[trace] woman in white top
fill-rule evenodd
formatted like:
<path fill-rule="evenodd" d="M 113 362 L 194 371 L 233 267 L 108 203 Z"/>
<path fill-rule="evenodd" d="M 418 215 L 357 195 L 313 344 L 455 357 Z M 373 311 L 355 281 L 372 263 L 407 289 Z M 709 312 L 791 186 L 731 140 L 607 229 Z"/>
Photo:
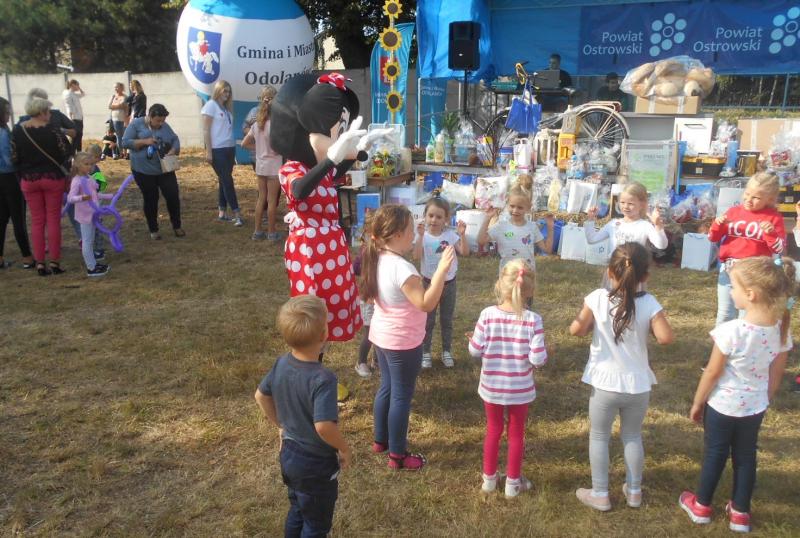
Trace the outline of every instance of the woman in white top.
<path fill-rule="evenodd" d="M 282 164 L 282 158 L 272 148 L 269 143 L 270 127 L 270 115 L 271 103 L 277 93 L 276 89 L 271 85 L 263 87 L 259 95 L 260 104 L 254 121 L 242 142 L 242 147 L 246 149 L 255 148 L 255 170 L 258 182 L 258 196 L 254 215 L 255 227 L 252 239 L 256 240 L 267 239 L 273 241 L 281 240 L 281 236 L 276 230 L 276 216 L 280 193 L 280 188 L 278 172 Z M 267 213 L 267 232 L 263 232 L 262 218 L 265 208 Z"/>
<path fill-rule="evenodd" d="M 215 85 L 211 97 L 200 110 L 203 117 L 204 140 L 206 151 L 206 161 L 211 164 L 218 178 L 219 186 L 218 193 L 219 221 L 233 221 L 235 226 L 241 227 L 244 223 L 241 217 L 232 174 L 235 161 L 235 140 L 233 134 L 233 98 L 231 86 L 227 81 L 219 80 Z M 233 211 L 233 219 L 227 216 L 227 206 Z"/>
<path fill-rule="evenodd" d="M 612 426 L 618 413 L 621 420 L 621 438 L 623 442 L 626 468 L 626 482 L 622 487 L 629 506 L 638 508 L 641 503 L 641 484 L 644 461 L 641 430 L 648 405 L 651 386 L 656 380 L 648 361 L 647 338 L 651 329 L 660 345 L 673 342 L 673 334 L 662 308 L 654 297 L 647 292 L 639 291 L 648 277 L 650 254 L 641 244 L 630 242 L 619 246 L 613 251 L 607 272 L 612 291 L 600 288 L 585 297 L 582 309 L 570 327 L 570 334 L 580 336 L 593 332 L 590 356 L 581 381 L 593 386 L 589 404 L 590 430 L 589 452 L 592 477 L 592 489 L 579 488 L 575 494 L 581 502 L 597 510 L 606 511 L 611 509 L 608 491 L 609 443 Z"/>
<path fill-rule="evenodd" d="M 128 114 L 128 108 L 127 97 L 124 92 L 124 85 L 118 81 L 114 87 L 114 93 L 109 100 L 108 107 L 110 111 L 110 117 L 117 139 L 117 148 L 121 148 L 121 158 L 128 158 L 128 153 L 126 148 L 122 148 L 122 141 L 125 130 L 125 125 Z"/>
<path fill-rule="evenodd" d="M 77 152 L 82 151 L 83 119 L 84 119 L 81 100 L 85 95 L 77 80 L 73 79 L 67 83 L 66 88 L 62 94 L 67 115 L 75 125 L 76 133 L 72 141 L 73 151 Z"/>

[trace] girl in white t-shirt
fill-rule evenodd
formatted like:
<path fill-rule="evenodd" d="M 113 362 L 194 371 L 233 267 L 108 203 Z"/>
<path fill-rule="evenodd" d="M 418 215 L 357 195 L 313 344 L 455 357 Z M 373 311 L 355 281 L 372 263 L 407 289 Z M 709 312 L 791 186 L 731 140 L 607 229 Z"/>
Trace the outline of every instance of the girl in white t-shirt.
<path fill-rule="evenodd" d="M 789 333 L 790 313 L 796 291 L 794 263 L 791 259 L 762 256 L 741 259 L 731 269 L 732 298 L 737 309 L 745 311 L 744 317 L 719 324 L 711 333 L 714 344 L 708 363 L 700 379 L 689 415 L 691 420 L 704 425 L 704 441 L 703 460 L 697 493 L 683 491 L 678 502 L 694 523 L 705 524 L 710 522 L 712 513 L 711 504 L 714 492 L 730 454 L 733 468 L 733 492 L 726 506 L 731 531 L 750 532 L 750 503 L 755 482 L 758 433 L 767 408 L 780 385 L 792 341 Z"/>
<path fill-rule="evenodd" d="M 412 252 L 415 228 L 412 213 L 404 206 L 390 204 L 382 206 L 372 214 L 367 244 L 362 259 L 360 290 L 362 301 L 374 300 L 374 312 L 370 326 L 369 339 L 374 344 L 381 375 L 381 383 L 374 400 L 374 435 L 373 452 L 380 453 L 389 450 L 389 468 L 397 470 L 420 470 L 427 460 L 420 454 L 412 454 L 407 451 L 407 432 L 412 398 L 421 364 L 426 315 L 438 304 L 444 286 L 445 278 L 455 258 L 454 246 L 448 246 L 443 253 L 429 287 L 425 289 L 418 271 L 405 257 Z"/>
<path fill-rule="evenodd" d="M 657 382 L 648 361 L 647 337 L 652 330 L 659 344 L 670 344 L 673 340 L 673 332 L 661 306 L 651 294 L 640 290 L 649 275 L 650 254 L 640 243 L 630 242 L 619 246 L 613 251 L 607 271 L 611 291 L 601 287 L 585 297 L 582 309 L 570 327 L 570 333 L 579 337 L 593 332 L 589 358 L 581 380 L 592 387 L 589 403 L 590 432 L 589 453 L 593 488 L 578 488 L 575 495 L 582 503 L 601 511 L 610 510 L 608 475 L 609 465 L 609 444 L 613 423 L 619 413 L 626 471 L 626 481 L 622 488 L 629 507 L 640 507 L 642 498 L 641 487 L 644 457 L 641 433 L 642 425 L 648 407 L 651 386 Z"/>
<path fill-rule="evenodd" d="M 633 182 L 626 185 L 619 197 L 619 209 L 623 217 L 610 220 L 599 231 L 595 229 L 595 221 L 598 210 L 597 206 L 589 209 L 584 227 L 587 243 L 593 244 L 610 238 L 609 251 L 613 252 L 616 247 L 628 242 L 635 242 L 647 247 L 648 239 L 656 249 L 662 250 L 668 247 L 668 240 L 664 230 L 662 217 L 658 208 L 654 209 L 653 214 L 647 215 L 648 201 L 648 194 L 646 188 L 638 182 Z"/>
<path fill-rule="evenodd" d="M 255 149 L 255 168 L 258 184 L 258 196 L 254 213 L 255 230 L 252 237 L 253 240 L 267 239 L 271 241 L 277 241 L 282 238 L 276 230 L 276 221 L 277 207 L 280 195 L 280 187 L 278 175 L 279 170 L 282 165 L 282 157 L 271 148 L 269 141 L 271 103 L 278 91 L 271 85 L 263 87 L 259 95 L 260 101 L 255 120 L 241 144 L 244 149 Z M 267 213 L 267 233 L 263 231 L 262 219 L 265 208 Z"/>
<path fill-rule="evenodd" d="M 538 247 L 547 254 L 551 254 L 554 221 L 551 215 L 546 216 L 548 233 L 546 241 L 543 237 L 537 225 L 529 220 L 532 206 L 532 178 L 528 175 L 520 175 L 518 183 L 509 190 L 507 205 L 508 212 L 510 216 L 510 220 L 496 220 L 500 212 L 498 208 L 488 208 L 486 217 L 483 222 L 478 235 L 478 243 L 480 248 L 484 248 L 491 240 L 497 244 L 497 251 L 500 256 L 500 269 L 511 260 L 520 258 L 526 261 L 535 270 L 534 250 Z"/>
<path fill-rule="evenodd" d="M 417 224 L 417 236 L 414 246 L 414 258 L 421 261 L 421 270 L 424 286 L 428 288 L 444 251 L 448 246 L 453 246 L 461 257 L 469 255 L 469 246 L 465 237 L 466 223 L 459 221 L 455 230 L 446 226 L 450 221 L 450 207 L 447 201 L 441 198 L 431 198 L 425 207 L 423 220 Z M 447 275 L 439 306 L 428 312 L 423 345 L 422 368 L 432 368 L 431 348 L 437 310 L 439 310 L 442 342 L 442 362 L 447 369 L 455 366 L 451 351 L 453 318 L 456 300 L 456 275 L 459 261 L 455 258 Z"/>

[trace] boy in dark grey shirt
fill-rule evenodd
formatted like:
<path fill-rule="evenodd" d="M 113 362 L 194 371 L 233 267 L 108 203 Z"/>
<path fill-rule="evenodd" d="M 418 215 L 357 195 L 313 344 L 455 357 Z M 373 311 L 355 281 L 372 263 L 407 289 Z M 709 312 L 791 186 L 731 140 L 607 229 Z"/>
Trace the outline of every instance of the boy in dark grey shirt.
<path fill-rule="evenodd" d="M 285 524 L 285 537 L 326 536 L 331 529 L 335 504 L 338 494 L 338 473 L 350 464 L 351 450 L 338 429 L 337 377 L 319 362 L 320 352 L 327 339 L 327 309 L 324 301 L 313 295 L 293 297 L 279 309 L 277 325 L 291 352 L 280 357 L 261 382 L 255 394 L 255 398 L 267 419 L 279 428 L 281 441 L 280 461 L 283 480 L 287 487 L 290 505 Z"/>

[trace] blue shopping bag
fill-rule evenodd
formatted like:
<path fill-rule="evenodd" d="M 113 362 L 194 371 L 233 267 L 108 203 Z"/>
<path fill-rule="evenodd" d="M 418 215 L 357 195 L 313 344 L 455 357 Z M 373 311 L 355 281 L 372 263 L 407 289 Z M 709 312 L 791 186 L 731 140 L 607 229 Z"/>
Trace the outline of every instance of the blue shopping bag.
<path fill-rule="evenodd" d="M 538 130 L 538 125 L 542 115 L 542 109 L 541 105 L 533 101 L 530 84 L 527 81 L 522 96 L 513 98 L 508 117 L 505 126 L 510 129 L 522 134 L 535 134 Z"/>

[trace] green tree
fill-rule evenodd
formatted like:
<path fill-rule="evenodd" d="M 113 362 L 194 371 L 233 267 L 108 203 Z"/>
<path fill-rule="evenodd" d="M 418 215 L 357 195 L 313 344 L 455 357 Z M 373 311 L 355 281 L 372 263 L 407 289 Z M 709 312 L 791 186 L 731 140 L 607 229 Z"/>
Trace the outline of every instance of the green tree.
<path fill-rule="evenodd" d="M 180 10 L 178 6 L 164 3 L 160 0 L 58 0 L 46 2 L 35 0 L 1 0 L 0 8 L 0 70 L 13 73 L 53 72 L 58 64 L 71 64 L 77 72 L 91 72 L 121 70 L 145 72 L 176 70 L 179 66 L 175 50 L 175 36 Z"/>
<path fill-rule="evenodd" d="M 368 67 L 373 46 L 382 30 L 388 25 L 388 19 L 383 12 L 384 0 L 298 0 L 298 4 L 303 9 L 316 31 L 323 31 L 334 38 L 340 55 L 345 67 L 350 69 Z M 396 22 L 409 22 L 415 20 L 416 0 L 401 0 L 403 11 Z"/>

